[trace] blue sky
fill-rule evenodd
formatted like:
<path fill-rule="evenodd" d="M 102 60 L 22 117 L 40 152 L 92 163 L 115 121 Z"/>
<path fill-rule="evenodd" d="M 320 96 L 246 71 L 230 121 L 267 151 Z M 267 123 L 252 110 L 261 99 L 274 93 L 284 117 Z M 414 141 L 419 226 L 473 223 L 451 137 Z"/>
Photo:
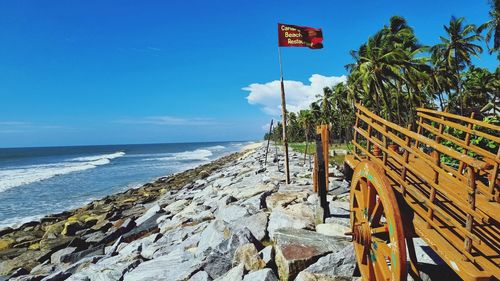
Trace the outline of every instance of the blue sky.
<path fill-rule="evenodd" d="M 0 1 L 0 147 L 210 141 L 261 139 L 265 125 L 275 116 L 279 92 L 274 81 L 279 79 L 276 26 L 279 22 L 323 28 L 325 49 L 311 50 L 304 48 L 286 48 L 282 50 L 285 79 L 289 80 L 290 106 L 298 108 L 305 102 L 301 93 L 310 98 L 325 83 L 339 82 L 346 73 L 343 65 L 351 62 L 348 50 L 355 49 L 389 20 L 392 15 L 403 15 L 413 27 L 421 42 L 428 45 L 436 43 L 451 15 L 466 17 L 467 22 L 479 24 L 487 20 L 489 7 L 486 0 L 400 1 L 389 0 L 367 1 L 107 1 L 18 1 Z M 499 64 L 494 57 L 483 53 L 477 65 L 493 69 Z"/>

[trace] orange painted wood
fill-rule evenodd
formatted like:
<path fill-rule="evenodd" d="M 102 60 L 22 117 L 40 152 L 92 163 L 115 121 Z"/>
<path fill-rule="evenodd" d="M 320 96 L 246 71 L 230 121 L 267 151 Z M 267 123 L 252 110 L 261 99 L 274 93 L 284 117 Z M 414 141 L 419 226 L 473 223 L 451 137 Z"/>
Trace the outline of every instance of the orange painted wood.
<path fill-rule="evenodd" d="M 465 280 L 488 280 L 493 277 L 500 280 L 500 223 L 500 206 L 498 202 L 498 186 L 495 181 L 498 177 L 500 150 L 495 157 L 470 144 L 471 135 L 489 135 L 483 132 L 478 134 L 478 129 L 472 125 L 498 130 L 498 126 L 486 126 L 480 121 L 447 113 L 434 114 L 431 110 L 419 110 L 418 134 L 381 118 L 358 103 L 353 144 L 355 153 L 352 158 L 347 156 L 346 161 L 352 167 L 366 160 L 380 164 L 394 191 L 401 193 L 402 197 L 415 213 L 414 225 L 416 234 L 420 236 Z M 444 130 L 444 125 L 466 131 L 466 138 L 451 140 L 468 150 L 483 156 L 484 161 L 476 159 L 442 145 L 439 141 L 449 139 Z M 439 163 L 439 154 L 443 154 L 462 162 L 463 169 Z M 388 147 L 388 143 L 395 143 L 404 151 L 403 156 Z M 379 145 L 382 155 L 374 155 L 371 147 Z M 426 130 L 434 135 L 435 139 L 430 139 L 422 135 Z M 463 122 L 468 122 L 466 126 L 448 121 L 449 118 Z M 434 150 L 434 157 L 428 154 Z"/>

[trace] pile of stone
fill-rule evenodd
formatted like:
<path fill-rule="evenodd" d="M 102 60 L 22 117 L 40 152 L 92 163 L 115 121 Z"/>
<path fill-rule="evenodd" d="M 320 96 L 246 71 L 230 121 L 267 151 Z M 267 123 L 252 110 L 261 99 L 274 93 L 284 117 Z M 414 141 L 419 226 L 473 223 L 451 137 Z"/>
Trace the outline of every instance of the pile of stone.
<path fill-rule="evenodd" d="M 317 195 L 312 192 L 311 172 L 298 153 L 292 152 L 290 166 L 293 182 L 287 186 L 284 182 L 283 162 L 272 162 L 273 154 L 264 167 L 264 146 L 242 153 L 233 155 L 208 166 L 202 166 L 190 172 L 194 174 L 164 178 L 139 190 L 131 190 L 127 196 L 109 197 L 67 214 L 55 216 L 59 222 L 45 225 L 43 219 L 41 224 L 25 225 L 19 230 L 1 230 L 0 240 L 0 274 L 10 274 L 10 280 L 238 280 L 293 280 L 306 281 L 353 280 L 356 265 L 352 243 L 344 234 L 349 228 L 348 183 L 342 180 L 340 172 L 332 166 L 331 170 L 339 176 L 332 179 L 328 197 L 330 217 L 324 218 Z M 29 227 L 36 227 L 40 235 L 21 239 L 19 232 L 32 233 Z M 24 247 L 15 247 L 23 241 L 28 241 Z M 16 240 L 5 248 L 7 239 Z M 120 205 L 112 198 L 120 198 Z"/>

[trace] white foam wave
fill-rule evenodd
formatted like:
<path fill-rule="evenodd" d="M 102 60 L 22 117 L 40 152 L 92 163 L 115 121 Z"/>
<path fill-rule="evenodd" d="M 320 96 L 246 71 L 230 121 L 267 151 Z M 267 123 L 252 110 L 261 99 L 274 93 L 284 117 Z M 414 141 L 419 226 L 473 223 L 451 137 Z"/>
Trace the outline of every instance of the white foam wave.
<path fill-rule="evenodd" d="M 15 168 L 9 168 L 0 170 L 0 192 L 4 191 L 11 188 L 49 179 L 56 176 L 95 168 L 99 166 L 105 165 L 110 163 L 112 159 L 125 155 L 124 151 L 111 154 L 107 154 L 98 156 L 82 157 L 72 159 L 72 162 L 53 163 L 49 164 L 32 165 Z M 87 158 L 87 162 L 83 161 Z"/>
<path fill-rule="evenodd" d="M 71 159 L 70 161 L 79 161 L 83 162 L 88 161 L 93 161 L 103 159 L 113 159 L 124 156 L 125 154 L 125 152 L 115 152 L 115 153 L 100 155 L 91 156 L 79 157 Z"/>
<path fill-rule="evenodd" d="M 21 226 L 22 224 L 33 221 L 37 221 L 41 219 L 44 216 L 42 215 L 32 215 L 34 216 L 19 217 L 9 218 L 5 219 L 0 222 L 0 229 L 4 228 L 5 227 L 9 227 L 16 228 Z"/>
<path fill-rule="evenodd" d="M 215 146 L 211 146 L 206 148 L 206 149 L 213 150 L 222 150 L 226 148 L 226 147 L 221 145 L 217 145 Z"/>
<path fill-rule="evenodd" d="M 153 159 L 156 160 L 177 161 L 204 161 L 211 160 L 208 158 L 214 154 L 209 150 L 205 149 L 195 149 L 197 150 L 174 153 L 173 152 L 170 156 L 157 158 Z"/>

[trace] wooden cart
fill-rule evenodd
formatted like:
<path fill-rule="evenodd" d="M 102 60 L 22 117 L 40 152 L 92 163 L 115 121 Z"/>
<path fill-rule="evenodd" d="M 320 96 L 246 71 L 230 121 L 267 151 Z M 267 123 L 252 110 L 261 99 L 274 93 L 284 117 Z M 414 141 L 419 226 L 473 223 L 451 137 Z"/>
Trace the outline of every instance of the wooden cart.
<path fill-rule="evenodd" d="M 418 130 L 415 132 L 387 121 L 358 103 L 354 130 L 353 153 L 345 158 L 347 174 L 352 173 L 350 194 L 352 235 L 359 269 L 364 280 L 406 280 L 408 271 L 418 280 L 417 262 L 412 237 L 420 236 L 463 280 L 500 280 L 500 233 L 499 178 L 500 150 L 496 155 L 473 144 L 477 137 L 500 143 L 500 127 L 466 117 L 425 109 L 418 109 Z M 462 138 L 451 135 L 452 129 L 464 132 Z M 452 149 L 444 145 L 442 141 L 450 141 L 457 149 Z M 410 262 L 407 266 L 407 250 Z"/>

